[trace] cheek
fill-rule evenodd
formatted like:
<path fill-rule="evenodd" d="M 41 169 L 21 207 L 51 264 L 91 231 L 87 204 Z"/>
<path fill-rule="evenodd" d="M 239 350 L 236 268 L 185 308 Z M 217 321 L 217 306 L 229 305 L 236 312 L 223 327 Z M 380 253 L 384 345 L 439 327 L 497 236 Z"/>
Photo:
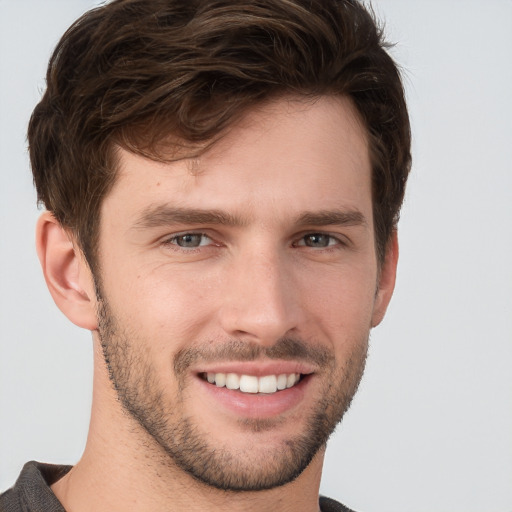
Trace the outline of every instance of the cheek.
<path fill-rule="evenodd" d="M 190 341 L 190 337 L 197 334 L 210 320 L 216 309 L 210 305 L 218 300 L 218 277 L 200 272 L 181 271 L 173 267 L 160 266 L 147 271 L 140 267 L 137 272 L 114 272 L 110 274 L 110 287 L 106 282 L 107 297 L 118 319 L 145 338 L 152 340 L 153 345 L 162 344 L 168 346 L 171 339 L 174 347 L 183 338 Z"/>
<path fill-rule="evenodd" d="M 307 299 L 307 308 L 317 329 L 321 330 L 335 344 L 341 343 L 346 344 L 359 340 L 362 336 L 366 336 L 370 328 L 375 297 L 376 275 L 367 269 L 349 268 L 351 269 L 335 269 L 316 278 L 314 286 L 310 285 L 304 295 Z"/>

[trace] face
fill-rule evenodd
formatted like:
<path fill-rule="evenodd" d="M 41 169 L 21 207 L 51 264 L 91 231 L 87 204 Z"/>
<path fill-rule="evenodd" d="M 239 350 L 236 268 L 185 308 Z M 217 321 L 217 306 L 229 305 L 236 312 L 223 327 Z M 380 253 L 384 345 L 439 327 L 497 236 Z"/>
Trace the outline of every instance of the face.
<path fill-rule="evenodd" d="M 99 248 L 99 335 L 111 378 L 123 407 L 163 461 L 214 487 L 235 490 L 266 489 L 285 484 L 299 475 L 322 447 L 347 408 L 359 382 L 363 370 L 370 327 L 380 319 L 388 299 L 378 288 L 371 199 L 370 164 L 365 133 L 349 100 L 323 98 L 313 102 L 280 99 L 248 114 L 215 145 L 198 159 L 162 164 L 120 150 L 119 178 L 102 205 Z"/>

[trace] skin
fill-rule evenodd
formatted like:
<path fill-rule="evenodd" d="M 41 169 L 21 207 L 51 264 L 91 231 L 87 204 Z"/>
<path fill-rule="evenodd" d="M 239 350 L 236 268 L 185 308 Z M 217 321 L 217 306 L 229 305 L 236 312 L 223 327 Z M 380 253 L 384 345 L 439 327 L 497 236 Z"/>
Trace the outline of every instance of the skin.
<path fill-rule="evenodd" d="M 70 473 L 51 487 L 66 509 L 75 512 L 104 509 L 116 510 L 318 510 L 318 496 L 325 440 L 320 440 L 304 470 L 290 482 L 278 481 L 291 465 L 290 445 L 311 437 L 311 422 L 320 409 L 326 410 L 330 431 L 346 409 L 362 375 L 370 329 L 381 322 L 393 291 L 398 253 L 396 235 L 389 241 L 385 260 L 379 267 L 375 250 L 370 181 L 371 173 L 366 134 L 349 99 L 324 97 L 313 102 L 283 97 L 248 113 L 222 139 L 198 159 L 162 164 L 119 150 L 119 176 L 102 206 L 99 243 L 100 274 L 95 281 L 72 237 L 46 212 L 38 223 L 37 246 L 47 283 L 56 303 L 72 322 L 93 332 L 95 359 L 93 406 L 87 445 L 83 456 Z M 276 396 L 246 396 L 238 403 L 239 391 L 222 391 L 200 378 L 205 371 L 231 371 L 256 375 L 298 371 L 305 376 L 298 393 L 291 392 L 276 406 Z M 174 442 L 187 443 L 177 429 L 188 422 L 205 449 L 216 452 L 218 468 L 197 480 L 169 452 Z M 263 491 L 220 491 L 212 482 L 222 470 L 231 487 L 250 480 L 253 485 L 270 475 Z M 285 346 L 290 338 L 301 344 L 306 353 Z M 198 247 L 182 247 L 184 240 Z"/>

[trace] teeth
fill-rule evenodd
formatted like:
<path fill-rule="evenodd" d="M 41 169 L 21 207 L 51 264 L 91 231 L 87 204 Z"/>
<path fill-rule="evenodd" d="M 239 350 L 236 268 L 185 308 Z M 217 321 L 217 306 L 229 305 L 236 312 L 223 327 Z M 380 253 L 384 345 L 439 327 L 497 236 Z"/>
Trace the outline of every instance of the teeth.
<path fill-rule="evenodd" d="M 277 379 L 275 375 L 270 375 L 259 378 L 259 386 L 258 391 L 261 393 L 275 393 L 277 390 Z"/>
<path fill-rule="evenodd" d="M 284 389 L 290 388 L 296 384 L 300 379 L 300 374 L 296 373 L 275 375 L 268 375 L 259 377 L 248 375 L 240 375 L 233 373 L 212 373 L 210 372 L 206 374 L 206 379 L 209 383 L 214 384 L 218 387 L 225 387 L 231 390 L 239 390 L 245 393 L 260 393 L 271 394 Z"/>
<path fill-rule="evenodd" d="M 293 386 L 299 379 L 300 378 L 300 374 L 291 374 L 287 376 L 287 382 L 286 387 L 289 388 Z"/>
<path fill-rule="evenodd" d="M 280 390 L 286 389 L 287 385 L 287 376 L 286 374 L 282 374 L 277 377 L 276 386 L 277 384 L 277 389 Z"/>
<path fill-rule="evenodd" d="M 254 376 L 242 375 L 240 378 L 240 391 L 248 393 L 258 393 L 258 389 L 259 387 L 258 382 L 258 378 Z"/>
<path fill-rule="evenodd" d="M 234 390 L 239 389 L 240 385 L 240 379 L 238 375 L 233 373 L 229 373 L 227 374 L 226 375 L 225 382 L 225 386 L 229 389 Z"/>
<path fill-rule="evenodd" d="M 226 374 L 222 373 L 217 373 L 219 374 L 215 374 L 215 382 L 216 386 L 220 387 L 224 387 L 226 383 Z"/>

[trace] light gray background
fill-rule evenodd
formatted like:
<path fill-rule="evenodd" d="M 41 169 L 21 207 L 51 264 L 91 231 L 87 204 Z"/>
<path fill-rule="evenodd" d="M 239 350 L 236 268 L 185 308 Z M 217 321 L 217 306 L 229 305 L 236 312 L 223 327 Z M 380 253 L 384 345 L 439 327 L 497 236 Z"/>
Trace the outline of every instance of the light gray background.
<path fill-rule="evenodd" d="M 389 38 L 400 43 L 392 52 L 404 69 L 414 135 L 414 165 L 400 227 L 401 255 L 396 293 L 384 324 L 373 332 L 368 369 L 353 407 L 330 442 L 321 491 L 363 512 L 512 512 L 512 24 L 512 0 L 375 0 L 375 10 L 386 21 Z M 25 146 L 26 121 L 40 96 L 47 59 L 61 34 L 76 17 L 97 2 L 90 0 L 0 0 L 0 490 L 12 484 L 25 461 L 33 459 L 57 463 L 76 463 L 85 444 L 91 398 L 91 336 L 70 324 L 55 307 L 42 279 L 33 244 L 34 223 L 38 215 Z"/>

